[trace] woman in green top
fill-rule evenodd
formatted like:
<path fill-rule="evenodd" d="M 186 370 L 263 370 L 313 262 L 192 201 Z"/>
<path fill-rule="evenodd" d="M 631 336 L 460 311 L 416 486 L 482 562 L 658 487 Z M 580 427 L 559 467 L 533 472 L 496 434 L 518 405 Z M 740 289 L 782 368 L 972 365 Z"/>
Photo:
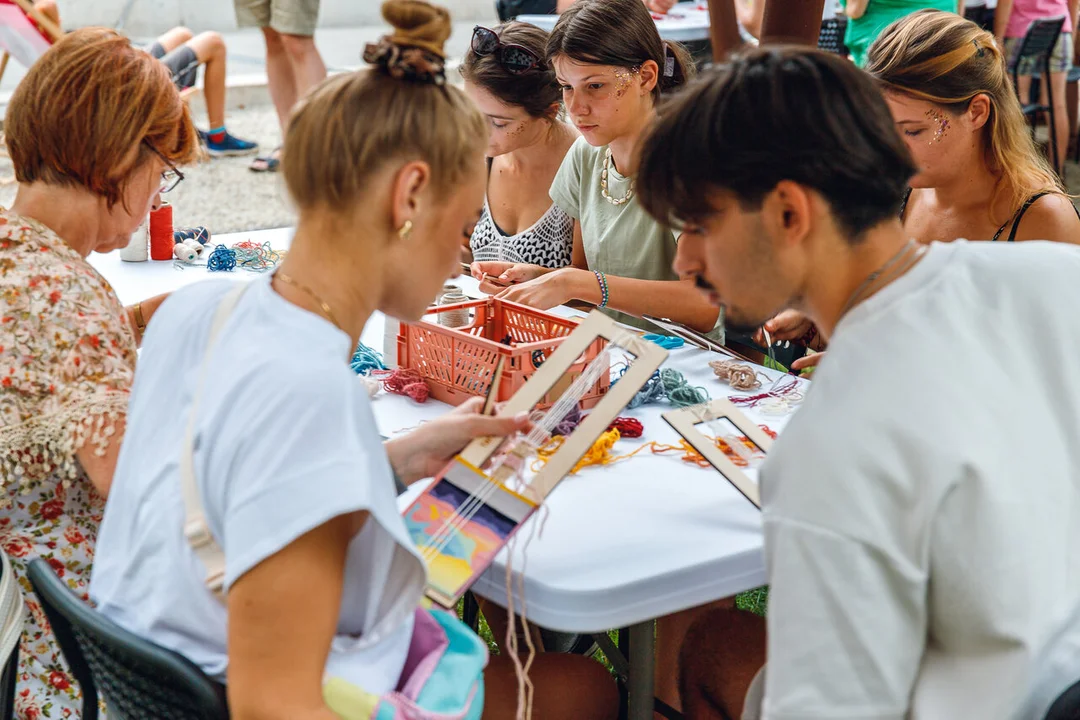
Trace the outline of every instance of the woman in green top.
<path fill-rule="evenodd" d="M 576 298 L 609 309 L 616 319 L 641 327 L 649 326 L 638 318 L 644 314 L 671 318 L 707 333 L 717 326 L 718 311 L 705 301 L 689 279 L 680 281 L 672 269 L 676 246 L 675 236 L 644 213 L 635 195 L 636 144 L 655 116 L 655 104 L 661 94 L 680 86 L 693 71 L 693 64 L 683 47 L 660 40 L 654 21 L 640 0 L 580 0 L 561 16 L 549 38 L 546 57 L 556 71 L 567 113 L 582 136 L 571 146 L 549 191 L 553 201 L 575 220 L 572 265 L 554 270 L 531 265 L 490 262 L 473 263 L 473 275 L 484 281 L 480 288 L 510 300 L 546 310 Z"/>
<path fill-rule="evenodd" d="M 848 19 L 844 41 L 851 53 L 851 57 L 859 68 L 864 66 L 869 47 L 885 28 L 895 21 L 913 12 L 926 8 L 955 12 L 963 14 L 964 0 L 841 0 Z"/>

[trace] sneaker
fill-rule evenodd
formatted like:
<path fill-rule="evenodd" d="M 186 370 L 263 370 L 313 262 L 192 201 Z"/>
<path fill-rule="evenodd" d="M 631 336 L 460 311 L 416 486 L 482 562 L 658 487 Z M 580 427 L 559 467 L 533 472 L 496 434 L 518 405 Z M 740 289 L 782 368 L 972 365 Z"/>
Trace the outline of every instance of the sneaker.
<path fill-rule="evenodd" d="M 258 147 L 256 143 L 240 139 L 233 136 L 226 131 L 224 137 L 220 142 L 216 142 L 208 136 L 206 143 L 207 151 L 211 157 L 240 156 L 253 154 L 257 151 Z"/>

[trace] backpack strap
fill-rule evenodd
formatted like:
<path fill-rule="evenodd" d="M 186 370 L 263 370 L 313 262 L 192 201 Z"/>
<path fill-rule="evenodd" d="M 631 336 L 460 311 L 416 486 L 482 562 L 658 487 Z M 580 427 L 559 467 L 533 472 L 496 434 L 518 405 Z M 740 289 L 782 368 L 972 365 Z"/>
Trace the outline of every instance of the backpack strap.
<path fill-rule="evenodd" d="M 200 497 L 194 470 L 194 443 L 197 414 L 216 340 L 243 294 L 249 287 L 247 282 L 225 294 L 214 314 L 202 363 L 197 374 L 196 385 L 179 461 L 181 488 L 185 512 L 184 535 L 196 556 L 203 564 L 207 573 L 205 584 L 218 600 L 224 604 L 225 555 L 223 551 L 211 532 L 205 518 L 204 506 Z"/>

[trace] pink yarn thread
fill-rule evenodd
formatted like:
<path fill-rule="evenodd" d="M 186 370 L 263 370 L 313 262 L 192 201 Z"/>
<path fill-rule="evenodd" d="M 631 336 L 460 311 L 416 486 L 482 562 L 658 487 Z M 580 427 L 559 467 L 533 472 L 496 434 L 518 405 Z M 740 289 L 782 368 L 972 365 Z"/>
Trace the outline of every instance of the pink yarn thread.
<path fill-rule="evenodd" d="M 422 377 L 417 371 L 405 368 L 386 371 L 376 371 L 371 374 L 381 381 L 385 392 L 408 397 L 418 403 L 425 403 L 431 392 Z"/>

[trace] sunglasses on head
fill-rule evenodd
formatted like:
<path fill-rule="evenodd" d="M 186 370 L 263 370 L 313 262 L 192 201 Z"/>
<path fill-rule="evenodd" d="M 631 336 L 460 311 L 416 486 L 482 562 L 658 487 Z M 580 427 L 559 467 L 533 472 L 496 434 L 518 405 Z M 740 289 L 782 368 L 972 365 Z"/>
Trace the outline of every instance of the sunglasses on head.
<path fill-rule="evenodd" d="M 490 55 L 494 55 L 502 67 L 510 73 L 515 75 L 527 73 L 541 66 L 541 60 L 534 52 L 520 45 L 511 43 L 507 44 L 502 43 L 497 35 L 493 30 L 480 26 L 476 26 L 473 31 L 471 47 L 476 55 L 482 57 Z"/>

